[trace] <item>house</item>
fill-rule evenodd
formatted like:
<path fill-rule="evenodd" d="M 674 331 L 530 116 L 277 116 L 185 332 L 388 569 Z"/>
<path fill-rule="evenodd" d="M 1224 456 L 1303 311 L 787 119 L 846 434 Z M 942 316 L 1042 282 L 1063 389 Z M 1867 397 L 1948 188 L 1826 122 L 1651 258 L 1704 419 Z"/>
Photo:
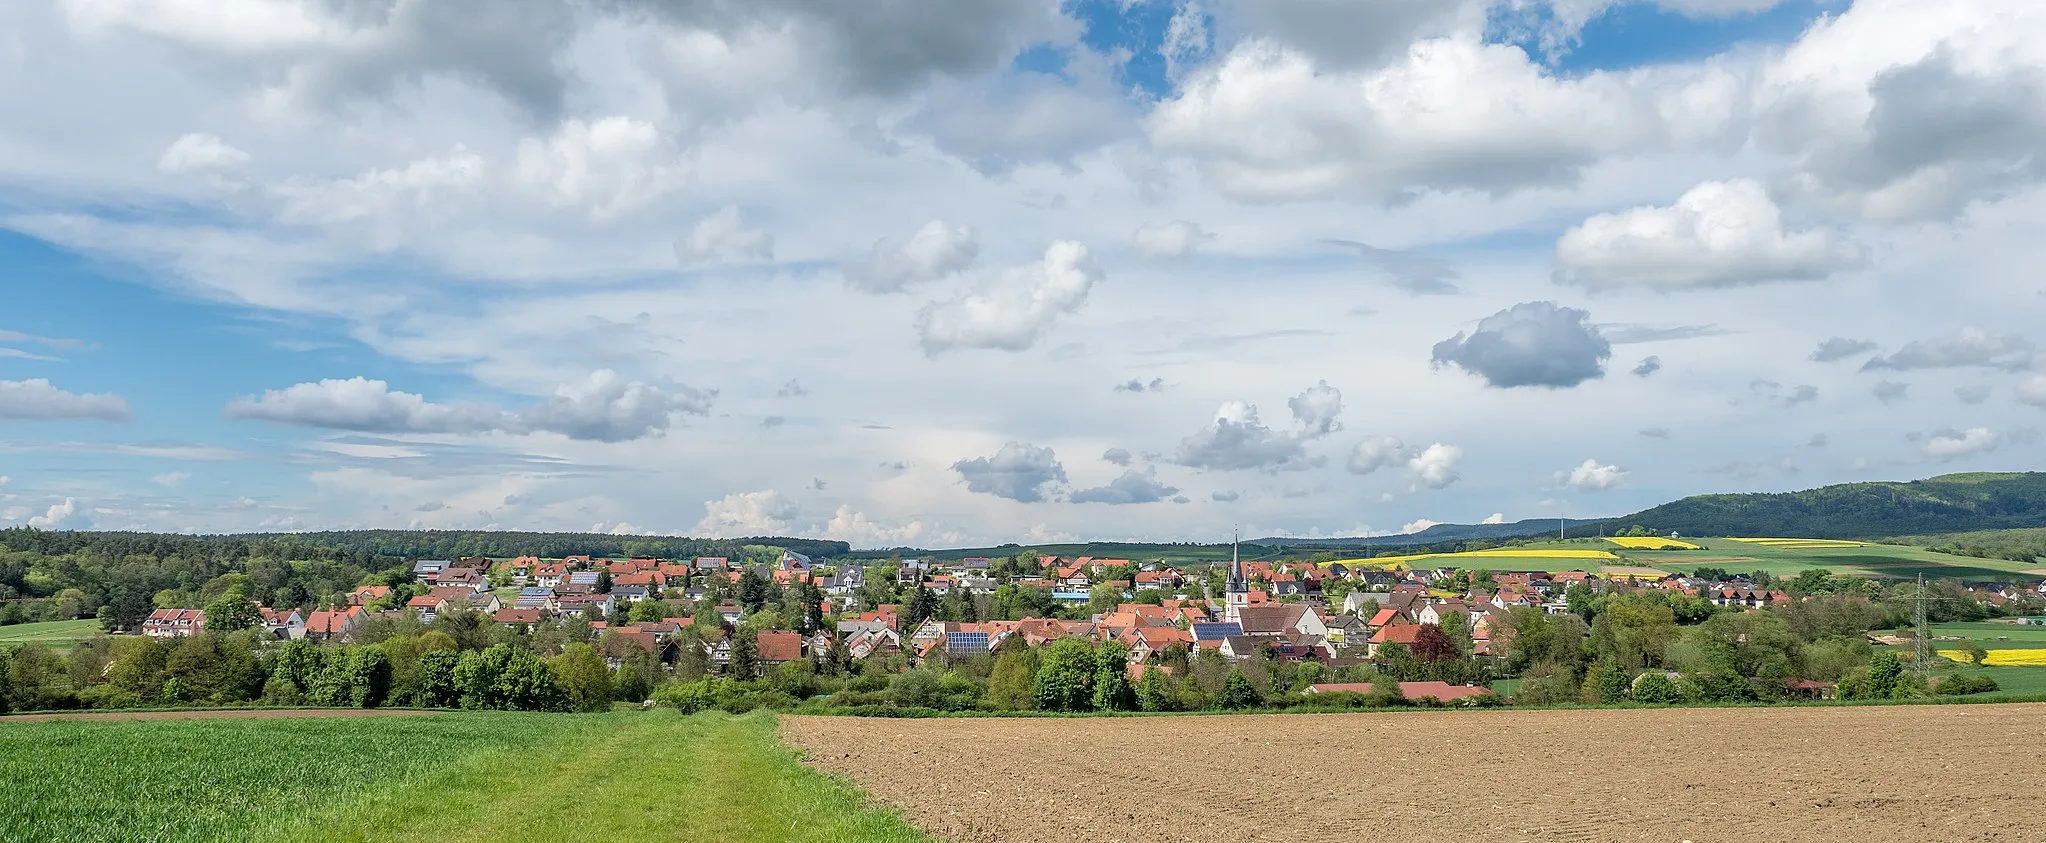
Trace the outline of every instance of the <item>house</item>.
<path fill-rule="evenodd" d="M 1328 639 L 1338 647 L 1345 647 L 1364 644 L 1369 638 L 1372 631 L 1368 624 L 1367 620 L 1355 614 L 1343 614 L 1328 623 Z"/>
<path fill-rule="evenodd" d="M 492 619 L 498 623 L 510 626 L 519 627 L 526 631 L 530 631 L 535 626 L 542 622 L 545 615 L 545 610 L 538 608 L 502 608 L 492 613 Z"/>
<path fill-rule="evenodd" d="M 1422 624 L 1433 624 L 1441 627 L 1447 618 L 1461 613 L 1465 622 L 1470 621 L 1470 609 L 1465 604 L 1455 601 L 1444 601 L 1444 602 L 1427 604 L 1416 614 L 1416 620 Z"/>
<path fill-rule="evenodd" d="M 349 641 L 367 618 L 367 613 L 359 606 L 350 606 L 342 609 L 326 610 L 316 610 L 307 617 L 306 638 L 318 641 Z"/>
<path fill-rule="evenodd" d="M 698 557 L 693 560 L 693 567 L 700 571 L 721 571 L 729 565 L 726 557 Z"/>
<path fill-rule="evenodd" d="M 443 571 L 455 565 L 451 560 L 420 560 L 414 562 L 411 569 L 414 576 L 423 581 L 430 582 Z"/>
<path fill-rule="evenodd" d="M 430 624 L 434 622 L 441 610 L 443 604 L 449 602 L 446 598 L 429 595 L 423 595 L 409 599 L 407 603 L 407 608 L 415 612 L 422 623 Z"/>
<path fill-rule="evenodd" d="M 439 572 L 427 580 L 435 586 L 463 586 L 475 591 L 485 590 L 489 587 L 486 577 L 477 569 L 462 567 L 450 567 Z"/>
<path fill-rule="evenodd" d="M 630 585 L 614 586 L 611 594 L 616 600 L 629 603 L 642 602 L 650 597 L 651 590 L 648 585 Z"/>
<path fill-rule="evenodd" d="M 142 629 L 144 635 L 154 638 L 183 637 L 194 635 L 203 630 L 205 623 L 204 612 L 200 609 L 159 609 L 152 612 L 143 622 Z"/>
<path fill-rule="evenodd" d="M 1327 636 L 1329 632 L 1327 625 L 1315 611 L 1303 604 L 1268 604 L 1263 606 L 1246 606 L 1239 610 L 1239 622 L 1244 634 L 1253 636 L 1292 633 L 1322 636 Z"/>
<path fill-rule="evenodd" d="M 1465 698 L 1491 693 L 1488 688 L 1476 686 L 1456 686 L 1440 681 L 1399 682 L 1400 691 L 1403 698 L 1410 701 L 1432 698 L 1446 704 Z"/>
<path fill-rule="evenodd" d="M 556 563 L 541 565 L 535 568 L 533 580 L 534 584 L 542 588 L 552 589 L 558 587 L 566 576 L 568 569 L 565 564 Z"/>
<path fill-rule="evenodd" d="M 803 656 L 804 637 L 800 633 L 789 631 L 768 631 L 759 633 L 757 637 L 757 659 L 762 669 L 770 669 L 784 663 L 801 660 Z"/>
<path fill-rule="evenodd" d="M 616 602 L 612 595 L 586 594 L 561 596 L 557 600 L 557 613 L 564 616 L 583 614 L 594 610 L 598 619 L 608 618 L 616 609 Z"/>
<path fill-rule="evenodd" d="M 1343 613 L 1368 617 L 1384 607 L 1391 595 L 1385 592 L 1370 592 L 1354 591 L 1345 596 L 1342 606 Z"/>
<path fill-rule="evenodd" d="M 1194 647 L 1199 650 L 1218 649 L 1228 637 L 1245 635 L 1244 631 L 1240 623 L 1228 622 L 1230 623 L 1193 623 L 1189 630 Z"/>
<path fill-rule="evenodd" d="M 1369 639 L 1367 655 L 1374 658 L 1378 656 L 1383 646 L 1387 644 L 1399 644 L 1410 648 L 1414 645 L 1423 626 L 1418 624 L 1394 624 L 1379 628 Z"/>
<path fill-rule="evenodd" d="M 847 653 L 851 658 L 863 660 L 873 657 L 885 657 L 902 651 L 903 643 L 900 635 L 891 628 L 881 627 L 865 629 L 852 634 L 844 639 Z"/>
<path fill-rule="evenodd" d="M 350 592 L 347 599 L 349 605 L 363 606 L 387 597 L 391 594 L 391 587 L 382 585 L 359 586 Z"/>
<path fill-rule="evenodd" d="M 282 640 L 296 640 L 306 636 L 306 622 L 302 614 L 296 609 L 275 610 L 260 608 L 263 627 L 268 634 Z"/>
<path fill-rule="evenodd" d="M 972 595 L 992 595 L 998 586 L 997 580 L 987 577 L 961 577 L 958 581 L 958 586 L 965 589 Z"/>

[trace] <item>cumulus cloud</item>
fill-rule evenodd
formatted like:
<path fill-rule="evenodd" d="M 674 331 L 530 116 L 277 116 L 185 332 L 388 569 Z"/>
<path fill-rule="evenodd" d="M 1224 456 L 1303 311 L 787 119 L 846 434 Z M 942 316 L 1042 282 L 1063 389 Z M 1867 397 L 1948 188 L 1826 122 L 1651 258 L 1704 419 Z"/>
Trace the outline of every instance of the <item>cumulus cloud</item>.
<path fill-rule="evenodd" d="M 1356 445 L 1348 459 L 1347 469 L 1351 474 L 1368 475 L 1383 469 L 1401 464 L 1409 458 L 1403 443 L 1399 439 L 1389 436 L 1375 436 L 1360 442 Z"/>
<path fill-rule="evenodd" d="M 1119 392 L 1140 393 L 1162 391 L 1166 385 L 1162 378 L 1154 378 L 1148 381 L 1134 378 L 1116 385 L 1115 391 Z"/>
<path fill-rule="evenodd" d="M 1137 229 L 1132 238 L 1132 245 L 1140 255 L 1153 258 L 1181 258 L 1190 255 L 1198 248 L 1213 240 L 1215 236 L 1194 223 L 1180 220 L 1163 223 L 1148 223 Z"/>
<path fill-rule="evenodd" d="M 387 382 L 360 377 L 304 383 L 230 401 L 223 412 L 226 417 L 319 428 L 378 433 L 457 434 L 553 432 L 577 440 L 619 442 L 659 435 L 667 430 L 676 414 L 706 415 L 716 393 L 681 387 L 667 389 L 628 379 L 610 370 L 598 370 L 582 381 L 565 384 L 544 401 L 516 414 L 477 403 L 443 404 L 430 402 L 417 394 L 391 390 Z"/>
<path fill-rule="evenodd" d="M 1504 514 L 1495 512 L 1480 521 L 1480 524 L 1487 525 L 1497 525 L 1506 523 L 1506 518 Z"/>
<path fill-rule="evenodd" d="M 2019 402 L 2041 408 L 2046 408 L 2046 375 L 2035 375 L 2018 384 L 2013 391 L 2014 396 Z M 1987 390 L 1983 388 L 1985 396 Z"/>
<path fill-rule="evenodd" d="M 675 249 L 678 261 L 685 265 L 720 259 L 729 260 L 773 260 L 774 237 L 761 229 L 747 227 L 738 207 L 728 206 L 699 221 L 688 234 L 675 240 Z"/>
<path fill-rule="evenodd" d="M 1872 389 L 1872 395 L 1885 405 L 1891 405 L 1908 400 L 1909 383 L 1884 380 L 1875 384 Z"/>
<path fill-rule="evenodd" d="M 1169 498 L 1177 494 L 1179 489 L 1159 482 L 1154 467 L 1141 472 L 1130 469 L 1104 486 L 1077 490 L 1069 496 L 1073 503 L 1135 504 L 1152 503 Z"/>
<path fill-rule="evenodd" d="M 1172 462 L 1196 468 L 1222 470 L 1301 470 L 1314 465 L 1305 454 L 1304 442 L 1313 436 L 1311 427 L 1299 434 L 1275 430 L 1262 423 L 1255 406 L 1242 401 L 1228 401 L 1219 407 L 1210 425 L 1181 442 Z M 1310 421 L 1295 414 L 1305 426 Z"/>
<path fill-rule="evenodd" d="M 1806 447 L 1815 448 L 1821 448 L 1830 446 L 1830 437 L 1824 433 L 1813 434 L 1810 440 L 1806 443 Z"/>
<path fill-rule="evenodd" d="M 843 269 L 846 280 L 855 287 L 869 292 L 882 293 L 904 292 L 945 278 L 968 269 L 977 259 L 980 247 L 975 233 L 970 227 L 932 220 L 919 229 L 908 241 L 898 244 L 886 239 L 878 241 L 864 258 L 846 263 Z"/>
<path fill-rule="evenodd" d="M 1557 485 L 1581 492 L 1591 492 L 1607 490 L 1623 484 L 1628 474 L 1626 470 L 1615 465 L 1601 464 L 1596 459 L 1589 459 L 1570 470 L 1556 473 Z"/>
<path fill-rule="evenodd" d="M 965 482 L 969 490 L 1026 503 L 1038 502 L 1045 498 L 1045 486 L 1066 481 L 1067 476 L 1053 449 L 1012 441 L 1005 444 L 992 456 L 958 461 L 951 466 Z"/>
<path fill-rule="evenodd" d="M 1656 373 L 1663 367 L 1659 356 L 1652 355 L 1645 358 L 1631 370 L 1634 375 L 1641 377 L 1647 377 Z"/>
<path fill-rule="evenodd" d="M 1867 250 L 1845 242 L 1826 229 L 1786 231 L 1778 207 L 1759 183 L 1739 178 L 1728 182 L 1705 182 L 1687 192 L 1670 208 L 1642 207 L 1618 213 L 1597 215 L 1565 233 L 1557 244 L 1557 283 L 1597 289 L 1636 287 L 1669 290 L 1740 286 L 1780 280 L 1815 280 L 1866 264 Z"/>
<path fill-rule="evenodd" d="M 1210 496 L 1211 500 L 1218 502 L 1234 502 L 1240 499 L 1240 493 L 1234 490 L 1219 490 L 1211 492 Z"/>
<path fill-rule="evenodd" d="M 248 162 L 251 158 L 247 153 L 228 145 L 218 136 L 201 133 L 192 133 L 178 137 L 160 156 L 157 165 L 160 171 L 169 174 L 180 174 L 200 172 L 216 172 L 234 169 Z"/>
<path fill-rule="evenodd" d="M 47 379 L 30 379 L 20 381 L 0 380 L 0 419 L 44 421 L 69 420 L 98 420 L 118 422 L 132 421 L 133 416 L 126 399 L 118 395 L 99 393 L 75 394 L 55 387 Z"/>
<path fill-rule="evenodd" d="M 1890 370 L 1901 371 L 1946 368 L 1978 367 L 2013 371 L 2027 368 L 2037 347 L 2024 337 L 1966 327 L 1952 338 L 1912 341 L 1890 355 L 1874 357 L 1862 366 L 1863 371 Z"/>
<path fill-rule="evenodd" d="M 1102 280 L 1102 272 L 1093 264 L 1085 247 L 1075 241 L 1054 242 L 1041 262 L 1008 271 L 957 297 L 926 305 L 917 315 L 917 327 L 925 354 L 934 356 L 950 350 L 966 348 L 1018 351 L 1029 349 L 1059 316 L 1076 311 L 1086 300 L 1093 286 Z"/>
<path fill-rule="evenodd" d="M 1431 445 L 1409 460 L 1408 467 L 1417 483 L 1432 489 L 1441 489 L 1456 482 L 1461 476 L 1456 472 L 1464 455 L 1460 447 L 1437 443 Z"/>
<path fill-rule="evenodd" d="M 1799 385 L 1787 389 L 1778 382 L 1763 380 L 1755 380 L 1750 383 L 1750 392 L 1777 407 L 1788 408 L 1816 400 L 1818 393 L 1817 387 L 1809 384 Z"/>
<path fill-rule="evenodd" d="M 1810 360 L 1818 362 L 1832 362 L 1873 351 L 1878 348 L 1878 344 L 1873 342 L 1842 337 L 1834 337 L 1823 340 L 1809 356 Z"/>
<path fill-rule="evenodd" d="M 192 476 L 186 472 L 167 472 L 153 475 L 150 480 L 158 485 L 167 488 L 177 488 Z"/>
<path fill-rule="evenodd" d="M 1434 345 L 1432 361 L 1435 366 L 1454 365 L 1484 379 L 1488 385 L 1497 388 L 1529 387 L 1566 388 L 1604 376 L 1604 362 L 1611 357 L 1611 345 L 1589 321 L 1587 311 L 1559 306 L 1547 301 L 1521 303 L 1481 320 L 1475 332 L 1462 333 Z"/>
<path fill-rule="evenodd" d="M 1311 438 L 1319 438 L 1341 429 L 1340 416 L 1342 409 L 1342 394 L 1324 379 L 1288 401 L 1288 405 L 1304 436 Z"/>
<path fill-rule="evenodd" d="M 1106 449 L 1101 458 L 1105 461 L 1120 466 L 1127 466 L 1131 464 L 1133 457 L 1129 450 L 1118 447 Z"/>
<path fill-rule="evenodd" d="M 671 162 L 676 157 L 657 127 L 647 121 L 627 116 L 609 116 L 590 121 L 570 118 L 557 126 L 550 137 L 525 139 L 518 145 L 514 175 L 516 182 L 540 196 L 546 203 L 583 212 L 592 223 L 608 223 L 640 210 L 679 187 L 681 174 Z"/>
<path fill-rule="evenodd" d="M 28 519 L 28 526 L 48 530 L 71 529 L 83 529 L 89 526 L 88 520 L 81 512 L 75 499 L 67 497 L 60 503 L 50 506 L 43 515 L 35 516 Z"/>
<path fill-rule="evenodd" d="M 1959 402 L 1965 405 L 1978 405 L 1986 402 L 1991 395 L 1993 390 L 1989 385 L 1963 385 L 1954 389 L 1954 395 Z M 2042 387 L 2040 391 L 2042 403 L 2046 403 L 2046 379 L 2042 379 Z"/>
<path fill-rule="evenodd" d="M 936 531 L 920 520 L 912 520 L 905 523 L 891 524 L 877 521 L 848 505 L 841 504 L 821 530 L 822 537 L 845 541 L 857 548 L 882 548 L 907 546 L 923 540 L 956 541 L 958 537 L 953 533 Z"/>
<path fill-rule="evenodd" d="M 1977 453 L 1993 451 L 2002 443 L 2002 437 L 1985 427 L 1975 427 L 1964 431 L 1944 430 L 1936 431 L 1924 438 L 1920 445 L 1921 451 L 1927 455 L 1945 461 Z"/>
<path fill-rule="evenodd" d="M 1419 533 L 1442 523 L 1431 519 L 1421 518 L 1406 523 L 1398 530 L 1397 535 L 1408 535 Z"/>
<path fill-rule="evenodd" d="M 795 502 L 773 489 L 730 494 L 720 499 L 704 502 L 705 516 L 697 524 L 694 532 L 700 536 L 716 538 L 734 538 L 785 534 L 790 523 L 800 512 Z"/>

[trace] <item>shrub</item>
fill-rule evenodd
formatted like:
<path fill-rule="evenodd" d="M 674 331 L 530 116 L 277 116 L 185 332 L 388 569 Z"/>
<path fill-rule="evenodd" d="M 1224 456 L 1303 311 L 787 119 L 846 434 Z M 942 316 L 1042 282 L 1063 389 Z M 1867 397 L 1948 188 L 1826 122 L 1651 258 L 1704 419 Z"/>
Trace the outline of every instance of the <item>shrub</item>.
<path fill-rule="evenodd" d="M 1986 676 L 1951 676 L 1937 683 L 1932 690 L 1939 695 L 1951 695 L 1955 696 L 1989 692 L 1999 690 L 1999 686 L 1994 679 Z"/>
<path fill-rule="evenodd" d="M 1681 702 L 1683 698 L 1681 690 L 1664 673 L 1652 671 L 1639 676 L 1633 683 L 1632 695 L 1635 700 L 1644 703 L 1656 705 L 1669 705 Z"/>

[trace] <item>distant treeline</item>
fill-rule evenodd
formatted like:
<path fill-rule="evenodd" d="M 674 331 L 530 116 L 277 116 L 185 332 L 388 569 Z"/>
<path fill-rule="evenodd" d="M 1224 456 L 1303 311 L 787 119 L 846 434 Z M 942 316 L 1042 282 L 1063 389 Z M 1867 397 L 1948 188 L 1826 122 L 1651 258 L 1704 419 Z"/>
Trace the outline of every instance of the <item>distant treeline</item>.
<path fill-rule="evenodd" d="M 1685 535 L 1772 536 L 1873 539 L 1886 537 L 2033 527 L 2046 523 L 2046 473 L 1955 474 L 1908 482 L 1851 483 L 1779 494 L 1726 494 L 1689 497 L 1622 518 L 1614 523 L 1642 524 L 1660 532 L 1677 531 Z"/>
<path fill-rule="evenodd" d="M 376 560 L 453 559 L 470 556 L 507 557 L 530 555 L 552 558 L 567 556 L 691 558 L 698 556 L 736 556 L 744 546 L 771 546 L 823 558 L 849 553 L 847 542 L 779 537 L 760 537 L 725 540 L 579 533 L 389 530 L 373 530 L 272 534 L 192 535 L 118 532 L 52 532 L 23 528 L 0 530 L 0 549 L 62 555 L 88 551 L 118 558 L 130 556 L 243 559 L 253 556 L 295 560 L 354 561 L 365 564 Z"/>

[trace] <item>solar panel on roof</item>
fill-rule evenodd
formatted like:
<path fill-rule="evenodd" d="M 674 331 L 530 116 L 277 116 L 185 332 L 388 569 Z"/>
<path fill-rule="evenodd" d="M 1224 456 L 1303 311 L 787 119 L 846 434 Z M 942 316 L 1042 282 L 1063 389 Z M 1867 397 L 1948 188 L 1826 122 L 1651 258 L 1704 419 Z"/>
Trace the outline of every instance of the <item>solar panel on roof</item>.
<path fill-rule="evenodd" d="M 1236 623 L 1194 623 L 1191 628 L 1196 640 L 1218 640 L 1231 636 L 1244 634 L 1240 624 Z"/>
<path fill-rule="evenodd" d="M 950 653 L 971 652 L 977 653 L 989 651 L 989 638 L 987 633 L 981 632 L 954 632 L 947 634 L 946 652 Z"/>

